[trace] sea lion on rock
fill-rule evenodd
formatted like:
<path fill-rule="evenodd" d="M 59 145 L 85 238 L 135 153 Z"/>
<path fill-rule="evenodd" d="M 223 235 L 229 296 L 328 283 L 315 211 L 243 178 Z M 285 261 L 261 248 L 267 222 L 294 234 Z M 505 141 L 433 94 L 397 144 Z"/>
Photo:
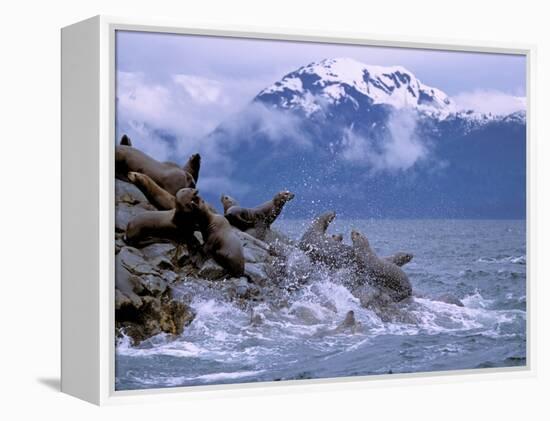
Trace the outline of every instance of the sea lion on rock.
<path fill-rule="evenodd" d="M 170 210 L 149 211 L 141 213 L 129 221 L 126 230 L 125 240 L 128 244 L 137 245 L 142 245 L 147 244 L 157 239 L 167 239 L 186 244 L 191 254 L 201 254 L 201 246 L 194 233 L 199 228 L 194 218 L 194 209 L 191 202 L 198 192 L 194 189 L 186 188 L 178 191 L 175 200 L 175 207 Z"/>
<path fill-rule="evenodd" d="M 332 268 L 340 268 L 347 267 L 355 262 L 355 255 L 352 247 L 336 240 L 326 234 L 328 227 L 337 215 L 334 211 L 324 213 L 313 220 L 310 226 L 303 235 L 298 245 L 300 249 L 306 253 L 314 262 L 321 262 Z"/>
<path fill-rule="evenodd" d="M 162 188 L 149 177 L 145 174 L 134 172 L 128 172 L 128 178 L 145 196 L 151 204 L 155 206 L 159 210 L 168 210 L 176 208 L 176 197 Z"/>
<path fill-rule="evenodd" d="M 221 198 L 221 202 L 223 207 L 224 215 L 228 210 L 228 209 L 234 206 L 239 206 L 239 204 L 236 199 L 230 196 L 226 195 L 222 195 Z"/>
<path fill-rule="evenodd" d="M 128 175 L 129 180 L 143 193 L 150 203 L 160 210 L 168 210 L 173 209 L 176 205 L 176 197 L 162 188 L 149 177 L 145 174 L 130 172 Z M 218 213 L 209 203 L 208 206 L 213 213 Z"/>
<path fill-rule="evenodd" d="M 411 261 L 414 257 L 412 253 L 400 252 L 390 256 L 386 256 L 381 259 L 383 259 L 401 267 Z"/>
<path fill-rule="evenodd" d="M 262 240 L 265 238 L 266 234 L 270 227 L 282 211 L 285 204 L 294 198 L 294 194 L 288 191 L 281 191 L 275 195 L 272 199 L 254 208 L 246 208 L 238 206 L 235 200 L 228 196 L 222 194 L 221 201 L 224 207 L 224 214 L 230 224 L 242 231 L 246 232 Z"/>
<path fill-rule="evenodd" d="M 401 268 L 394 264 L 378 257 L 372 249 L 366 237 L 357 231 L 353 230 L 351 234 L 351 238 L 356 259 L 358 270 L 360 275 L 366 276 L 368 283 L 376 287 L 385 289 L 390 295 L 394 301 L 400 301 L 411 296 L 412 292 L 412 288 L 408 278 Z"/>
<path fill-rule="evenodd" d="M 177 165 L 164 163 L 158 161 L 137 149 L 128 145 L 132 142 L 128 139 L 125 144 L 117 145 L 115 149 L 115 167 L 116 177 L 126 181 L 128 172 L 136 172 L 146 174 L 162 188 L 173 195 L 182 188 L 195 187 L 196 181 L 192 175 L 183 168 L 178 167 Z M 191 165 L 188 162 L 185 166 Z"/>
<path fill-rule="evenodd" d="M 209 255 L 232 276 L 236 277 L 240 277 L 244 275 L 245 264 L 243 248 L 240 240 L 233 231 L 230 224 L 226 218 L 213 212 L 205 201 L 196 193 L 190 202 L 194 210 L 193 214 L 201 232 L 204 240 L 204 251 Z"/>

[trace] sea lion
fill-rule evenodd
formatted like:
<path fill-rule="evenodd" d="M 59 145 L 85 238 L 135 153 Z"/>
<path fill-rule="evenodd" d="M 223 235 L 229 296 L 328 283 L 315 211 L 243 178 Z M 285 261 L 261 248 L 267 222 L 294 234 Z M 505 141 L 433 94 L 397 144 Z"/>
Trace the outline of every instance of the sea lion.
<path fill-rule="evenodd" d="M 353 230 L 351 234 L 352 243 L 358 269 L 358 274 L 366 277 L 367 282 L 376 287 L 385 289 L 394 301 L 400 301 L 411 296 L 412 292 L 411 284 L 407 276 L 399 266 L 378 257 L 372 249 L 366 237 L 357 231 Z"/>
<path fill-rule="evenodd" d="M 143 193 L 150 203 L 154 205 L 159 210 L 168 210 L 176 208 L 176 197 L 162 188 L 149 177 L 145 174 L 134 172 L 128 172 L 128 179 Z"/>
<path fill-rule="evenodd" d="M 354 311 L 351 310 L 347 312 L 345 319 L 333 330 L 333 333 L 340 333 L 348 331 L 351 331 L 351 333 L 356 333 L 361 327 L 361 322 L 356 321 Z"/>
<path fill-rule="evenodd" d="M 346 267 L 352 264 L 356 258 L 352 247 L 336 240 L 326 234 L 329 225 L 336 218 L 336 212 L 330 211 L 322 214 L 314 219 L 309 227 L 303 235 L 298 245 L 299 248 L 303 251 L 315 262 L 321 262 L 334 269 Z"/>
<path fill-rule="evenodd" d="M 224 207 L 224 215 L 230 224 L 242 231 L 249 233 L 259 239 L 263 240 L 271 225 L 281 213 L 283 208 L 286 203 L 294 198 L 294 194 L 288 191 L 282 191 L 274 195 L 273 199 L 253 208 L 246 208 L 235 205 L 236 201 L 229 196 L 222 195 L 221 200 Z"/>
<path fill-rule="evenodd" d="M 333 234 L 331 235 L 332 239 L 338 242 L 343 242 L 343 234 L 339 233 L 337 234 Z"/>
<path fill-rule="evenodd" d="M 239 204 L 236 199 L 230 196 L 222 194 L 221 199 L 222 207 L 223 205 L 224 214 L 226 213 L 228 209 L 234 206 L 239 206 Z"/>
<path fill-rule="evenodd" d="M 173 209 L 169 210 L 150 211 L 141 213 L 130 220 L 126 228 L 125 241 L 129 244 L 137 246 L 153 242 L 157 239 L 167 239 L 186 244 L 191 254 L 201 254 L 201 246 L 198 240 L 193 233 L 198 230 L 198 226 L 194 218 L 194 209 L 191 202 L 198 192 L 194 189 L 190 188 L 179 189 L 175 197 L 175 205 Z"/>
<path fill-rule="evenodd" d="M 128 175 L 129 180 L 136 185 L 149 201 L 152 204 L 159 210 L 168 210 L 173 209 L 176 205 L 176 196 L 172 195 L 162 188 L 149 177 L 145 174 L 130 172 Z M 207 204 L 212 213 L 219 213 L 209 204 Z"/>
<path fill-rule="evenodd" d="M 398 252 L 394 254 L 394 255 L 382 257 L 382 259 L 383 259 L 401 267 L 411 261 L 414 257 L 412 253 L 400 252 Z"/>
<path fill-rule="evenodd" d="M 356 320 L 355 315 L 353 310 L 351 310 L 346 313 L 346 315 L 344 319 L 336 328 L 330 329 L 323 328 L 317 331 L 312 337 L 321 337 L 329 335 L 345 333 L 349 333 L 354 334 L 360 332 L 362 329 L 362 324 Z"/>
<path fill-rule="evenodd" d="M 194 188 L 197 183 L 190 173 L 184 169 L 172 164 L 163 163 L 156 160 L 139 150 L 127 144 L 116 145 L 115 152 L 115 167 L 116 177 L 126 181 L 128 172 L 136 172 L 146 174 L 161 187 L 174 196 L 180 188 Z M 129 138 L 124 143 L 131 143 Z"/>
<path fill-rule="evenodd" d="M 190 202 L 194 209 L 193 214 L 204 240 L 204 251 L 209 255 L 232 276 L 236 277 L 240 277 L 244 275 L 244 256 L 242 244 L 237 235 L 233 232 L 230 224 L 226 218 L 213 212 L 205 201 L 201 197 L 196 194 Z"/>

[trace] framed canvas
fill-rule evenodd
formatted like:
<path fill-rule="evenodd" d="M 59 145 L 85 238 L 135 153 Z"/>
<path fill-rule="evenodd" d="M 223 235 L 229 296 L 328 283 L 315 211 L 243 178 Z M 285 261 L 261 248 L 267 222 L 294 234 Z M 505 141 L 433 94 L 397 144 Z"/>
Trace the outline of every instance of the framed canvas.
<path fill-rule="evenodd" d="M 276 387 L 282 390 L 371 385 L 370 380 L 425 382 L 441 377 L 524 375 L 532 370 L 530 347 L 529 207 L 531 67 L 532 47 L 393 39 L 351 34 L 318 34 L 244 28 L 204 28 L 98 16 L 62 29 L 62 391 L 97 404 L 196 394 L 257 392 Z"/>

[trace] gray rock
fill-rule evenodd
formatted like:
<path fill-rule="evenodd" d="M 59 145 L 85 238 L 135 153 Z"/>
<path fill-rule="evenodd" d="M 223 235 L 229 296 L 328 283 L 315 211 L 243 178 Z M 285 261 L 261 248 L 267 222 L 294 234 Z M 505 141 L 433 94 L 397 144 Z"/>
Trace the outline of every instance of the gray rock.
<path fill-rule="evenodd" d="M 230 299 L 252 300 L 258 298 L 261 292 L 259 288 L 248 280 L 245 276 L 240 278 L 230 278 L 224 281 L 223 286 L 225 291 Z"/>
<path fill-rule="evenodd" d="M 174 270 L 174 265 L 172 260 L 176 253 L 178 248 L 175 244 L 169 243 L 155 243 L 145 247 L 141 249 L 141 253 L 142 253 L 149 263 L 158 268 L 163 270 L 167 269 Z"/>
<path fill-rule="evenodd" d="M 210 258 L 203 264 L 198 273 L 198 277 L 203 278 L 209 280 L 218 280 L 223 278 L 227 276 L 227 273 L 224 268 L 217 264 L 214 260 Z"/>
<path fill-rule="evenodd" d="M 150 337 L 158 334 L 162 332 L 174 335 L 178 335 L 182 333 L 184 327 L 191 323 L 195 316 L 195 314 L 188 305 L 180 301 L 173 299 L 169 291 L 158 297 L 148 296 L 143 297 L 143 302 L 139 309 L 137 309 L 131 305 L 123 304 L 116 312 L 116 326 L 119 332 L 123 332 L 130 337 L 135 345 Z"/>
<path fill-rule="evenodd" d="M 245 275 L 253 282 L 258 285 L 265 285 L 269 279 L 266 268 L 267 264 L 265 263 L 245 263 Z"/>
<path fill-rule="evenodd" d="M 115 220 L 115 230 L 118 232 L 125 232 L 129 221 L 133 219 L 136 216 L 144 212 L 150 211 L 155 209 L 152 205 L 145 203 L 139 203 L 135 205 L 131 205 L 127 203 L 119 203 L 116 205 Z"/>
<path fill-rule="evenodd" d="M 134 286 L 134 291 L 140 294 L 144 288 L 151 294 L 156 295 L 163 293 L 166 289 L 168 285 L 167 281 L 163 278 L 162 273 L 148 262 L 139 250 L 131 247 L 123 247 L 117 255 L 115 261 L 115 265 L 120 270 L 125 269 L 132 277 L 132 282 L 139 284 Z"/>
<path fill-rule="evenodd" d="M 144 195 L 134 184 L 117 179 L 115 181 L 115 203 L 126 203 L 131 205 L 135 205 L 139 202 L 148 203 L 148 201 Z"/>

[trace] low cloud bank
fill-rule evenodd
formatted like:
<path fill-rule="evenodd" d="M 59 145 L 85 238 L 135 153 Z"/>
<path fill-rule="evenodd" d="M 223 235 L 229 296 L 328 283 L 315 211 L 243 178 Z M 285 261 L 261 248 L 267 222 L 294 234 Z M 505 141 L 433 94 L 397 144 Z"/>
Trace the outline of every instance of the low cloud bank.
<path fill-rule="evenodd" d="M 391 113 L 387 124 L 388 134 L 382 139 L 377 141 L 354 132 L 353 128 L 346 129 L 342 139 L 342 158 L 350 162 L 367 167 L 373 172 L 386 171 L 406 171 L 428 155 L 428 145 L 416 134 L 417 120 L 417 113 L 408 109 Z"/>
<path fill-rule="evenodd" d="M 503 92 L 491 90 L 476 90 L 471 92 L 464 92 L 452 97 L 453 104 L 456 111 L 465 111 L 472 110 L 481 113 L 499 115 L 506 115 L 526 109 L 526 97 L 507 94 Z"/>

